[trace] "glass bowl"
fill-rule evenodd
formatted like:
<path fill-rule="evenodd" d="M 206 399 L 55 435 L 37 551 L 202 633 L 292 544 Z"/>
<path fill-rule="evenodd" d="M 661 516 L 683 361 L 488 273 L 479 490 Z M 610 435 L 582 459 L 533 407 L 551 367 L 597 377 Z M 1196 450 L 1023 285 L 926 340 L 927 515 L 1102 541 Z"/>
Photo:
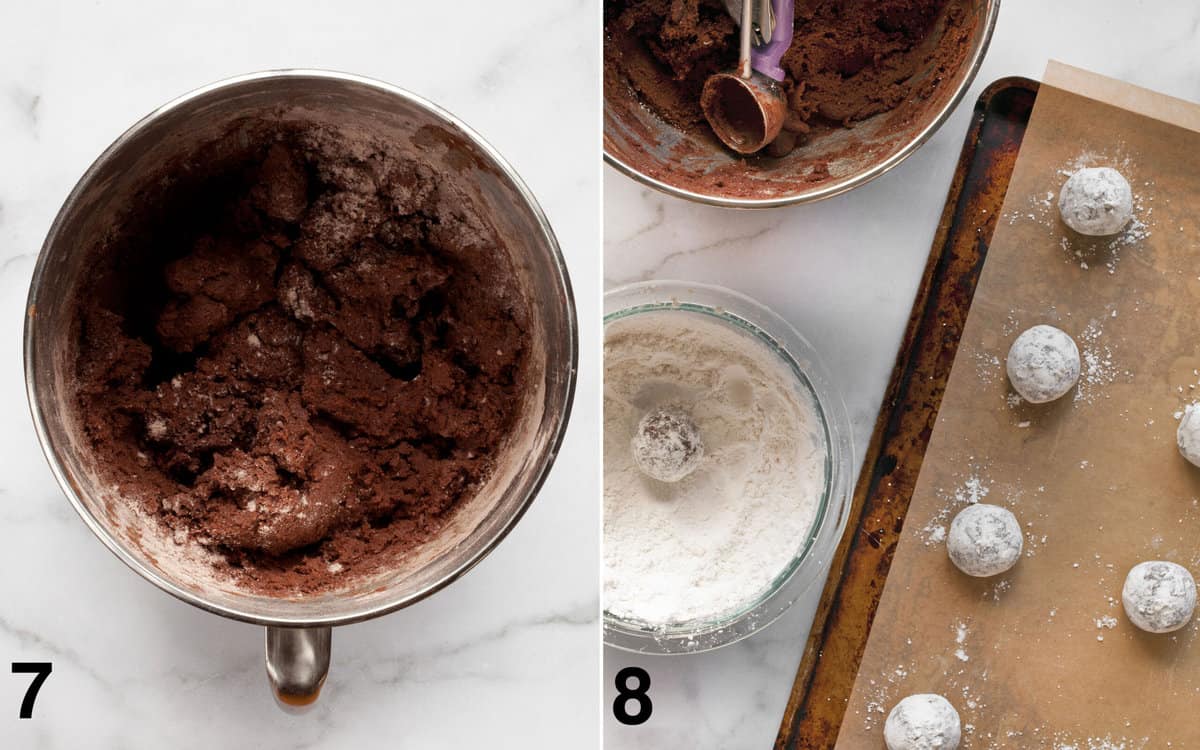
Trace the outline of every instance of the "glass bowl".
<path fill-rule="evenodd" d="M 640 282 L 615 289 L 605 294 L 605 325 L 640 314 L 671 312 L 709 316 L 761 342 L 764 349 L 778 356 L 795 377 L 795 388 L 812 398 L 826 449 L 826 480 L 817 515 L 805 539 L 798 540 L 796 554 L 766 589 L 748 597 L 740 606 L 714 618 L 664 625 L 641 622 L 618 617 L 604 610 L 604 642 L 622 650 L 651 654 L 698 653 L 734 643 L 770 625 L 813 585 L 824 580 L 847 520 L 854 462 L 849 423 L 842 399 L 812 345 L 781 317 L 745 295 L 718 286 L 676 281 Z"/>

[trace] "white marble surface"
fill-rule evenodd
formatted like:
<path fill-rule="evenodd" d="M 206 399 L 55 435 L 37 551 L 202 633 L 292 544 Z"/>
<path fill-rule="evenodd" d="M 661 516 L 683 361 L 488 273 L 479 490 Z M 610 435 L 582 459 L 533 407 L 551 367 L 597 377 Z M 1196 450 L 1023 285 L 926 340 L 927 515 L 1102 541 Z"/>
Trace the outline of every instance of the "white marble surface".
<path fill-rule="evenodd" d="M 5 2 L 0 13 L 0 351 L 0 552 L 0 747 L 140 749 L 220 747 L 363 748 L 587 748 L 599 745 L 597 589 L 598 505 L 599 191 L 598 9 L 596 0 L 532 0 L 517 14 L 485 0 L 457 4 L 401 2 L 204 1 L 148 3 L 102 2 Z M 435 100 L 470 123 L 506 155 L 540 198 L 568 257 L 583 325 L 581 372 L 571 431 L 548 483 L 524 520 L 488 559 L 451 588 L 403 612 L 335 631 L 332 674 L 318 708 L 299 718 L 280 713 L 269 696 L 262 660 L 263 631 L 200 612 L 161 593 L 128 570 L 89 534 L 53 481 L 36 444 L 24 396 L 19 349 L 24 301 L 36 254 L 55 211 L 83 170 L 113 138 L 152 108 L 196 86 L 251 70 L 298 66 L 346 70 L 386 80 Z M 9 661 L 53 661 L 32 720 L 17 721 L 17 708 L 29 679 L 9 675 Z"/>
<path fill-rule="evenodd" d="M 650 278 L 674 278 L 724 284 L 753 296 L 791 321 L 824 355 L 842 389 L 851 417 L 859 457 L 872 428 L 965 134 L 972 104 L 986 84 L 1010 74 L 1039 78 L 1049 57 L 1194 101 L 1200 99 L 1200 6 L 1183 0 L 1149 2 L 1004 0 L 989 55 L 964 101 L 935 137 L 899 168 L 868 186 L 817 205 L 760 212 L 736 212 L 696 205 L 655 193 L 607 168 L 605 172 L 605 282 L 609 286 Z M 744 642 L 707 655 L 650 658 L 605 650 L 605 746 L 611 750 L 674 748 L 764 749 L 774 740 L 809 627 L 818 591 L 769 629 Z M 649 722 L 637 727 L 622 727 L 611 716 L 615 670 L 637 663 L 651 672 L 654 712 Z"/>

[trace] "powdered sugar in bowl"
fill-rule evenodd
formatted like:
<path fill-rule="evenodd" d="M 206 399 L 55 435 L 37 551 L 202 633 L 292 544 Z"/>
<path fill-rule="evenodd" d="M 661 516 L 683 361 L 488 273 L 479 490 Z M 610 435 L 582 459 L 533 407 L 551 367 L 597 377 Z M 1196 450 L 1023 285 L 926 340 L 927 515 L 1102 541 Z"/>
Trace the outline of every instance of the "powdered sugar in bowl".
<path fill-rule="evenodd" d="M 840 397 L 810 344 L 779 316 L 749 298 L 724 288 L 681 282 L 651 282 L 622 287 L 605 295 L 605 440 L 604 575 L 605 643 L 631 651 L 666 654 L 705 651 L 735 642 L 769 625 L 815 584 L 824 580 L 846 521 L 853 460 L 847 419 Z M 647 439 L 664 440 L 661 453 L 702 457 L 686 472 L 647 472 L 643 461 Z M 648 418 L 659 428 L 646 436 Z"/>

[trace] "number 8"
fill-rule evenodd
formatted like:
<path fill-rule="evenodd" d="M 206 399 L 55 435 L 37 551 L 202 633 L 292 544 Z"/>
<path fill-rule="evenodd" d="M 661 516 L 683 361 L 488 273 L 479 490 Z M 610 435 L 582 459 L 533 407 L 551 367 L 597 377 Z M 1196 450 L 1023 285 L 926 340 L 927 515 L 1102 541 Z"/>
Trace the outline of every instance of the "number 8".
<path fill-rule="evenodd" d="M 648 673 L 640 667 L 627 667 L 622 669 L 617 673 L 615 681 L 617 692 L 617 696 L 613 704 L 613 711 L 616 718 L 620 723 L 632 726 L 641 724 L 648 720 L 652 712 L 653 705 L 647 693 L 650 686 L 650 678 Z M 632 700 L 637 704 L 637 712 L 631 715 L 627 709 L 627 703 Z M 630 680 L 635 680 L 637 684 L 632 689 L 629 685 Z"/>

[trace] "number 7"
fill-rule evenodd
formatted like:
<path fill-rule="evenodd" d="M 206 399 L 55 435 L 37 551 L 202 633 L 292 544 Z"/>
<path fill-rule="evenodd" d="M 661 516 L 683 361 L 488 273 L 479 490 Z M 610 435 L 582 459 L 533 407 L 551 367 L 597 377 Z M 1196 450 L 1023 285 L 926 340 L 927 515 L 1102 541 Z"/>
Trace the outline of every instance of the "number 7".
<path fill-rule="evenodd" d="M 33 706 L 40 689 L 52 670 L 52 665 L 48 662 L 13 662 L 12 667 L 12 674 L 36 674 L 25 694 L 19 712 L 19 719 L 32 719 Z"/>

